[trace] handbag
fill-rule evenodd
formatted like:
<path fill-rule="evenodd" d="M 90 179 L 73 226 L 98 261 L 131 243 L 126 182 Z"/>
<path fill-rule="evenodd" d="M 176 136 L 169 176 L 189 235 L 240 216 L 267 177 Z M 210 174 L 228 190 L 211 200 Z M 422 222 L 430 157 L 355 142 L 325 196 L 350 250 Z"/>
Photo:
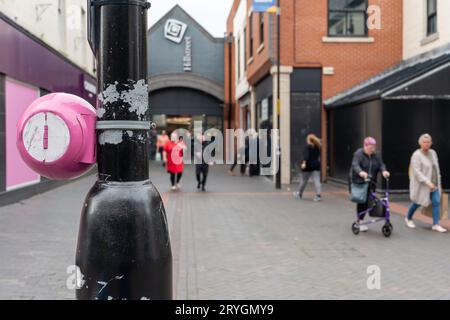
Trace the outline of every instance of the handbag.
<path fill-rule="evenodd" d="M 445 220 L 449 218 L 449 198 L 448 194 L 444 193 L 441 193 L 440 211 L 439 209 L 440 214 L 439 219 L 441 220 Z M 428 207 L 426 207 L 422 208 L 422 214 L 428 217 L 432 218 L 433 216 L 433 207 L 431 203 Z"/>
<path fill-rule="evenodd" d="M 369 184 L 368 182 L 364 183 L 355 183 L 351 182 L 350 187 L 350 200 L 358 204 L 364 204 L 367 202 L 368 196 Z M 369 175 L 371 175 L 372 167 L 372 161 L 370 158 L 369 171 L 368 170 Z"/>
<path fill-rule="evenodd" d="M 351 188 L 350 199 L 351 201 L 359 204 L 363 204 L 367 202 L 369 183 L 355 184 L 357 183 L 351 183 Z"/>

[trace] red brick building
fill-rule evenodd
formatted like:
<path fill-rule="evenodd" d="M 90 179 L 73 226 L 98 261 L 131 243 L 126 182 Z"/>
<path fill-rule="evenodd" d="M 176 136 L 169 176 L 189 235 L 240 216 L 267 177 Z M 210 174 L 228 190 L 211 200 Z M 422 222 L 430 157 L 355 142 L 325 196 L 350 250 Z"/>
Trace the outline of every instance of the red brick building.
<path fill-rule="evenodd" d="M 281 121 L 280 128 L 282 152 L 282 183 L 289 183 L 296 179 L 305 138 L 308 133 L 312 132 L 321 136 L 324 143 L 322 159 L 327 159 L 327 115 L 323 106 L 323 101 L 367 79 L 396 64 L 402 60 L 402 1 L 370 0 L 280 0 L 281 10 Z M 277 45 L 276 15 L 268 13 L 263 14 L 252 12 L 252 0 L 235 0 L 228 18 L 227 29 L 230 43 L 225 50 L 225 119 L 232 118 L 227 127 L 243 127 L 248 122 L 247 127 L 260 129 L 262 124 L 276 128 L 276 105 L 277 81 L 276 77 Z M 247 111 L 243 113 L 242 103 L 246 103 L 250 117 L 243 119 Z M 322 161 L 324 177 L 326 173 L 326 161 Z M 241 85 L 245 79 L 249 86 Z M 242 77 L 237 77 L 237 72 L 243 73 Z M 245 20 L 242 12 L 245 5 Z M 240 27 L 241 33 L 237 32 L 236 27 Z M 245 48 L 241 43 L 245 39 Z M 248 93 L 244 92 L 248 86 Z"/>

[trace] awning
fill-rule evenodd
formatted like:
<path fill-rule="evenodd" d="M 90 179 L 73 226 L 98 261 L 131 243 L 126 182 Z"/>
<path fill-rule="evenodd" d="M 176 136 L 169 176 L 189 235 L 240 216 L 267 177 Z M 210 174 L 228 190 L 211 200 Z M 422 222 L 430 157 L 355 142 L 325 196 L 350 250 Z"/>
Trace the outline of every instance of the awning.
<path fill-rule="evenodd" d="M 353 105 L 382 98 L 383 99 L 450 99 L 450 49 L 432 57 L 405 61 L 395 67 L 372 78 L 352 88 L 325 101 L 325 108 L 330 109 Z"/>

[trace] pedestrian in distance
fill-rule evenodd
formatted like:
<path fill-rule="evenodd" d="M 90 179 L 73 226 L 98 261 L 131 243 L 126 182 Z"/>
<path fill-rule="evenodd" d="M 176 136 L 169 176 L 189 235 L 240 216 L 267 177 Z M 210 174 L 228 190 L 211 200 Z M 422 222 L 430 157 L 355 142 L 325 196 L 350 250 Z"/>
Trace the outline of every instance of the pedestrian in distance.
<path fill-rule="evenodd" d="M 233 163 L 228 171 L 228 174 L 232 176 L 234 176 L 235 175 L 234 170 L 238 163 L 239 155 L 238 156 L 239 151 L 238 149 L 238 152 L 233 152 Z M 244 171 L 245 173 L 245 170 Z"/>
<path fill-rule="evenodd" d="M 375 139 L 371 137 L 364 138 L 363 148 L 358 149 L 353 156 L 349 177 L 350 183 L 359 184 L 369 183 L 369 189 L 365 203 L 358 203 L 356 209 L 358 214 L 366 211 L 369 207 L 369 193 L 375 191 L 378 173 L 381 173 L 387 180 L 390 176 L 389 170 L 388 172 L 383 161 L 381 155 L 376 152 L 376 146 L 377 144 Z M 359 229 L 363 232 L 368 230 L 367 225 L 360 225 Z M 364 215 L 360 215 L 359 218 L 358 223 L 364 219 Z"/>
<path fill-rule="evenodd" d="M 157 132 L 155 128 L 152 128 L 149 132 L 150 141 L 149 146 L 149 159 L 152 160 L 157 160 L 156 157 L 157 154 L 160 154 L 157 147 Z"/>
<path fill-rule="evenodd" d="M 316 193 L 314 201 L 322 201 L 321 190 L 321 180 L 320 171 L 321 167 L 320 156 L 322 146 L 321 141 L 317 136 L 313 134 L 309 134 L 306 139 L 306 145 L 303 152 L 303 160 L 300 166 L 302 171 L 301 176 L 298 192 L 294 192 L 294 196 L 299 198 L 303 198 L 303 194 L 307 184 L 310 178 L 312 178 L 315 187 Z"/>
<path fill-rule="evenodd" d="M 260 174 L 260 168 L 259 145 L 259 136 L 257 132 L 253 129 L 250 129 L 249 132 L 250 132 L 249 136 L 248 149 L 248 163 L 249 161 L 248 167 L 249 175 L 250 177 L 259 176 Z"/>
<path fill-rule="evenodd" d="M 233 151 L 232 149 L 233 155 L 233 162 L 228 171 L 228 174 L 232 176 L 234 176 L 234 170 L 238 163 L 239 158 L 240 160 L 240 157 L 241 149 L 243 149 L 236 144 L 239 144 L 239 138 L 238 140 L 235 136 L 233 139 Z"/>
<path fill-rule="evenodd" d="M 435 150 L 431 149 L 432 145 L 432 137 L 428 134 L 424 134 L 420 136 L 418 143 L 420 147 L 412 154 L 409 173 L 410 183 L 410 198 L 412 202 L 407 215 L 405 222 L 408 227 L 413 229 L 416 227 L 413 218 L 414 214 L 419 207 L 427 207 L 432 204 L 433 222 L 432 230 L 443 233 L 448 231 L 439 224 L 439 213 L 442 190 L 441 177 L 441 173 L 437 154 Z"/>
<path fill-rule="evenodd" d="M 247 135 L 242 143 L 239 139 L 238 142 L 237 149 L 237 153 L 234 154 L 234 160 L 233 164 L 228 172 L 228 174 L 234 176 L 234 167 L 235 169 L 239 162 L 239 164 L 241 176 L 245 176 L 247 170 L 249 154 L 249 139 Z"/>
<path fill-rule="evenodd" d="M 206 148 L 211 142 L 206 141 L 205 137 L 206 136 L 202 135 L 198 138 L 198 142 L 201 146 L 201 150 L 195 150 L 195 165 L 196 169 L 197 189 L 199 190 L 206 191 L 206 184 L 208 176 L 209 170 L 209 166 L 212 165 L 213 161 L 212 159 L 208 159 L 209 156 L 214 157 L 214 154 L 208 155 L 204 154 Z"/>
<path fill-rule="evenodd" d="M 183 140 L 183 137 L 178 137 L 177 133 L 172 133 L 171 138 L 165 145 L 164 150 L 164 158 L 166 165 L 167 172 L 170 174 L 171 189 L 174 191 L 181 189 L 180 181 L 183 174 L 184 168 L 183 156 L 185 151 L 187 147 Z"/>
<path fill-rule="evenodd" d="M 162 167 L 166 166 L 166 163 L 164 159 L 164 148 L 167 142 L 171 141 L 170 140 L 165 130 L 163 130 L 161 134 L 157 136 L 157 144 L 156 144 L 159 155 L 162 162 Z"/>

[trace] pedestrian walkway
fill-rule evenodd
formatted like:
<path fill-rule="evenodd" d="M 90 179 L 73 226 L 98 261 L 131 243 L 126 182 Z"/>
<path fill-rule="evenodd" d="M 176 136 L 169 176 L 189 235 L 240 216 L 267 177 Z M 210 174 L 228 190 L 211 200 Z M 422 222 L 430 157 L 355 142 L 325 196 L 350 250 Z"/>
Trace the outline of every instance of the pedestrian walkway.
<path fill-rule="evenodd" d="M 356 236 L 351 232 L 351 225 L 354 218 L 353 205 L 348 202 L 345 190 L 329 185 L 324 186 L 324 201 L 320 203 L 312 202 L 313 193 L 307 193 L 304 200 L 294 199 L 290 189 L 276 191 L 272 183 L 265 177 L 228 176 L 226 166 L 212 166 L 206 192 L 197 191 L 193 166 L 188 166 L 181 183 L 182 189 L 176 192 L 170 191 L 169 177 L 161 166 L 152 163 L 151 172 L 152 180 L 162 194 L 166 209 L 171 237 L 173 255 L 174 295 L 176 299 L 410 299 L 450 299 L 450 256 L 448 250 L 450 235 L 431 232 L 428 225 L 419 221 L 416 231 L 405 228 L 401 214 L 393 216 L 394 234 L 387 240 L 381 233 L 381 225 L 371 225 L 369 231 Z M 67 267 L 73 264 L 81 205 L 84 197 L 95 178 L 90 176 L 55 190 L 7 207 L 0 208 L 0 299 L 74 299 L 74 292 L 66 288 Z M 380 273 L 380 290 L 370 290 L 367 285 L 370 275 L 367 271 L 371 265 Z"/>

